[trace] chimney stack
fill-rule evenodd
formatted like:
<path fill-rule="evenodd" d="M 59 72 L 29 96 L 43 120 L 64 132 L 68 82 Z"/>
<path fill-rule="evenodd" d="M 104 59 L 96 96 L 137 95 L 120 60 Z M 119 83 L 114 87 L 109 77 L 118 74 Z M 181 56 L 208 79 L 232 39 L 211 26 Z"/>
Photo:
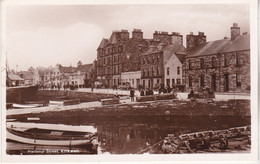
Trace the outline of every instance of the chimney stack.
<path fill-rule="evenodd" d="M 206 35 L 204 35 L 204 32 L 198 32 L 198 35 L 193 35 L 193 32 L 190 32 L 190 34 L 186 35 L 186 47 L 187 51 L 190 51 L 197 47 L 201 44 L 205 43 L 206 41 Z"/>
<path fill-rule="evenodd" d="M 134 29 L 132 32 L 132 39 L 143 39 L 143 31 L 142 33 L 141 29 Z"/>
<path fill-rule="evenodd" d="M 183 45 L 183 36 L 179 34 L 181 33 L 176 32 L 172 32 L 172 43 L 174 44 L 175 43 L 179 43 L 177 44 Z"/>
<path fill-rule="evenodd" d="M 236 39 L 236 38 L 240 36 L 240 26 L 239 28 L 237 23 L 233 23 L 233 26 L 231 28 L 231 39 L 232 41 Z"/>

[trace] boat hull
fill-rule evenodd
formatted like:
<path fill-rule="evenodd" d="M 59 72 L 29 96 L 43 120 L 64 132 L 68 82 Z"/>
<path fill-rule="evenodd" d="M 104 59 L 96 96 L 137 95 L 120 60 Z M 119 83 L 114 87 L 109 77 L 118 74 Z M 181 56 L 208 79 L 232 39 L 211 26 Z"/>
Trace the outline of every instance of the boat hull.
<path fill-rule="evenodd" d="M 31 138 L 18 135 L 14 132 L 18 132 L 16 131 L 12 131 L 11 129 L 7 129 L 7 139 L 22 143 L 28 144 L 39 145 L 59 146 L 75 146 L 88 144 L 92 144 L 93 138 L 89 139 L 73 139 L 73 135 L 70 139 L 62 139 L 62 138 L 58 140 L 56 139 L 51 140 L 37 139 L 37 137 Z"/>
<path fill-rule="evenodd" d="M 25 102 L 25 101 L 29 101 L 34 100 L 36 93 L 38 89 L 38 86 L 22 86 L 18 87 L 7 87 L 6 92 L 6 102 L 9 103 L 16 103 L 21 104 Z"/>

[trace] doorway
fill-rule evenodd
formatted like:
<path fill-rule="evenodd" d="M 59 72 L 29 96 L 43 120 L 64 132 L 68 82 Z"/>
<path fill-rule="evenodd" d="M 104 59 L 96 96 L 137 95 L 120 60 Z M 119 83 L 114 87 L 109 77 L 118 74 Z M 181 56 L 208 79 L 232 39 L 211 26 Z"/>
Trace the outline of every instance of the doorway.
<path fill-rule="evenodd" d="M 211 76 L 211 87 L 212 91 L 216 91 L 216 75 L 215 74 Z"/>

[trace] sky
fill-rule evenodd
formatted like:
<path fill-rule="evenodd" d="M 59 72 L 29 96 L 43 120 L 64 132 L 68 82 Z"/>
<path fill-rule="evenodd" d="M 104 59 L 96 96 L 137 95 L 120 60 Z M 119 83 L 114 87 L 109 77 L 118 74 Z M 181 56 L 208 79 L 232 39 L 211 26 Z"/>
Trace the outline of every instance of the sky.
<path fill-rule="evenodd" d="M 54 66 L 58 63 L 64 66 L 75 66 L 79 60 L 84 64 L 92 63 L 96 59 L 98 46 L 103 38 L 110 38 L 112 31 L 124 29 L 128 30 L 131 38 L 132 29 L 142 29 L 145 39 L 152 39 L 154 31 L 178 32 L 183 36 L 185 48 L 186 46 L 186 35 L 192 32 L 196 35 L 199 31 L 204 32 L 207 37 L 207 41 L 211 41 L 221 39 L 226 36 L 230 38 L 230 28 L 234 22 L 238 24 L 241 30 L 241 33 L 246 32 L 250 33 L 249 10 L 249 6 L 245 4 L 229 4 L 211 5 L 207 4 L 203 5 L 180 4 L 162 5 L 145 5 L 10 5 L 6 7 L 6 49 L 9 68 L 19 71 L 26 70 L 31 66 L 35 68 L 39 66 L 47 67 Z"/>

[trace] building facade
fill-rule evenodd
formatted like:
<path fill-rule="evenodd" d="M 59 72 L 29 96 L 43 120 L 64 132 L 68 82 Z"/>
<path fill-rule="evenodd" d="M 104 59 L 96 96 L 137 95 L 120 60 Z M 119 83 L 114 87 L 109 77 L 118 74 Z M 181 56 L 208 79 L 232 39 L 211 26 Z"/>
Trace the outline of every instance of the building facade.
<path fill-rule="evenodd" d="M 122 82 L 128 79 L 122 79 L 121 73 L 126 72 L 131 72 L 140 71 L 140 57 L 141 53 L 147 49 L 149 42 L 145 39 L 143 39 L 143 32 L 139 29 L 134 29 L 132 33 L 132 38 L 129 37 L 129 32 L 126 30 L 116 31 L 112 33 L 110 39 L 103 39 L 100 44 L 97 50 L 98 51 L 97 60 L 97 79 L 102 82 L 105 86 L 110 88 L 114 85 L 118 86 Z"/>
<path fill-rule="evenodd" d="M 142 83 L 143 87 L 148 88 L 153 88 L 159 85 L 160 84 L 164 84 L 164 86 L 168 86 L 171 87 L 175 85 L 181 85 L 182 83 L 182 64 L 184 57 L 187 53 L 185 48 L 181 43 L 183 42 L 176 41 L 176 42 L 166 45 L 165 46 L 162 42 L 157 46 L 150 46 L 148 51 L 142 55 L 141 62 L 141 73 Z"/>
<path fill-rule="evenodd" d="M 240 29 L 235 22 L 231 28 L 231 38 L 224 37 L 224 39 L 208 42 L 202 43 L 191 49 L 186 58 L 184 64 L 185 71 L 184 72 L 185 81 L 186 85 L 186 89 L 190 90 L 192 88 L 196 90 L 203 88 L 208 88 L 213 91 L 222 92 L 250 92 L 250 35 L 246 33 L 240 36 Z"/>
<path fill-rule="evenodd" d="M 100 44 L 97 50 L 97 79 L 103 83 L 107 87 L 117 86 L 124 82 L 129 82 L 132 87 L 137 88 L 141 84 L 143 84 L 141 80 L 141 75 L 143 79 L 146 75 L 142 76 L 142 72 L 141 67 L 143 62 L 141 59 L 143 54 L 148 51 L 154 46 L 157 47 L 160 45 L 166 45 L 170 44 L 174 42 L 179 43 L 182 45 L 183 41 L 183 37 L 178 33 L 174 32 L 170 34 L 166 32 L 155 31 L 152 39 L 143 39 L 143 32 L 139 29 L 134 29 L 132 32 L 132 36 L 130 39 L 128 30 L 114 31 L 109 39 L 103 39 Z M 155 80 L 157 83 L 157 78 L 161 83 L 165 80 L 158 74 L 163 74 L 164 70 L 161 66 L 162 70 L 159 70 Z M 147 83 L 148 86 L 148 80 Z"/>

